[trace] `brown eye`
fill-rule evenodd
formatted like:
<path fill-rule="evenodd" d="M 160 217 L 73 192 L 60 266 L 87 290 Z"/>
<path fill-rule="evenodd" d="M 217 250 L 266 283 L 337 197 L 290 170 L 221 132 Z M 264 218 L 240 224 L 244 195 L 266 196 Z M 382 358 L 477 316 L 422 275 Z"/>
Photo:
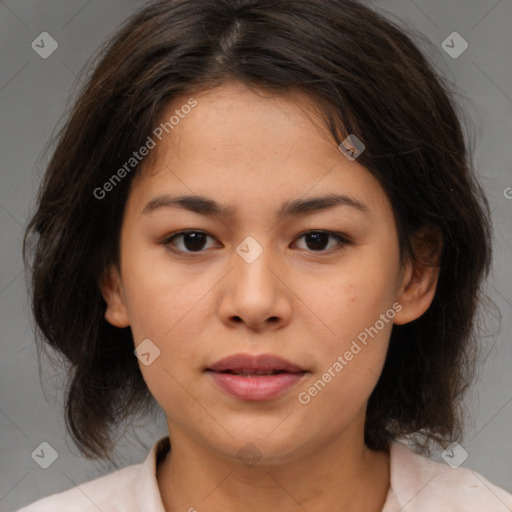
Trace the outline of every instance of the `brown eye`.
<path fill-rule="evenodd" d="M 308 250 L 310 250 L 314 252 L 327 251 L 338 248 L 342 248 L 350 243 L 344 236 L 327 231 L 311 231 L 300 236 L 299 238 L 304 238 Z M 337 243 L 331 244 L 331 246 L 327 248 L 330 239 L 337 240 Z"/>
<path fill-rule="evenodd" d="M 163 246 L 168 247 L 175 252 L 189 254 L 205 252 L 204 250 L 212 247 L 206 247 L 208 238 L 214 240 L 214 238 L 204 232 L 195 230 L 189 230 L 176 233 L 166 238 L 162 243 Z M 352 243 L 346 237 L 340 234 L 327 231 L 316 230 L 308 232 L 301 235 L 298 239 L 304 239 L 306 243 L 305 249 L 312 252 L 332 252 L 343 248 Z"/>
<path fill-rule="evenodd" d="M 208 238 L 213 238 L 203 232 L 199 231 L 182 231 L 184 232 L 177 233 L 166 239 L 163 243 L 164 246 L 171 245 L 181 252 L 202 252 L 206 244 Z M 180 242 L 174 243 L 175 240 L 180 240 Z"/>

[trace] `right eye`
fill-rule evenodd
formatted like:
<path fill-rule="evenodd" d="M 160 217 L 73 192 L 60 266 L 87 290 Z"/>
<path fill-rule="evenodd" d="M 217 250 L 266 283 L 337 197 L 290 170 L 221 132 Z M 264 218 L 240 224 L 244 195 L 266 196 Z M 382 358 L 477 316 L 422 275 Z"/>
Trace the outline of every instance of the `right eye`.
<path fill-rule="evenodd" d="M 208 237 L 213 239 L 214 238 L 202 231 L 194 230 L 188 230 L 172 234 L 165 239 L 162 243 L 163 246 L 168 247 L 173 251 L 178 252 L 189 253 L 187 254 L 202 252 Z M 177 244 L 173 243 L 176 240 L 182 240 Z M 178 245 L 182 247 L 177 247 Z"/>

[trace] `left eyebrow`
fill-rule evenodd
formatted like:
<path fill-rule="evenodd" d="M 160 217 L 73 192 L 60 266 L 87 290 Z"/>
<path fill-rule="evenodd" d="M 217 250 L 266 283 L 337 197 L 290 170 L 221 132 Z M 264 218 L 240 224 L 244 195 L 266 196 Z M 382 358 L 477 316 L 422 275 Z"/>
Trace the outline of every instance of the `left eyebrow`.
<path fill-rule="evenodd" d="M 206 216 L 233 217 L 235 212 L 233 208 L 207 197 L 198 195 L 191 195 L 173 196 L 166 194 L 155 197 L 145 205 L 142 214 L 148 214 L 160 208 L 176 207 L 185 209 Z M 303 215 L 340 206 L 345 206 L 350 207 L 360 212 L 369 217 L 370 213 L 368 206 L 360 201 L 350 196 L 341 194 L 332 194 L 324 196 L 315 197 L 307 199 L 299 199 L 285 202 L 276 214 L 277 219 L 281 219 L 286 217 Z"/>

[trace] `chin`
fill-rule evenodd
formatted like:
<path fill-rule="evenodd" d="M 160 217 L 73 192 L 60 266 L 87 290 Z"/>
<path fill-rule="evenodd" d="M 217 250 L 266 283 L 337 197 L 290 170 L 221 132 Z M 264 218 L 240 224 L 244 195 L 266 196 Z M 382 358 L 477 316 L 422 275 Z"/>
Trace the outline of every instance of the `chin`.
<path fill-rule="evenodd" d="M 285 431 L 278 433 L 277 431 L 271 432 L 275 429 L 275 425 L 271 428 L 258 429 L 253 425 L 252 429 L 244 429 L 239 427 L 237 432 L 227 429 L 234 437 L 223 436 L 223 440 L 219 444 L 210 438 L 207 442 L 212 448 L 221 453 L 226 457 L 232 459 L 233 457 L 248 467 L 267 465 L 272 466 L 291 462 L 298 458 L 301 452 L 308 452 L 303 440 L 293 438 Z"/>

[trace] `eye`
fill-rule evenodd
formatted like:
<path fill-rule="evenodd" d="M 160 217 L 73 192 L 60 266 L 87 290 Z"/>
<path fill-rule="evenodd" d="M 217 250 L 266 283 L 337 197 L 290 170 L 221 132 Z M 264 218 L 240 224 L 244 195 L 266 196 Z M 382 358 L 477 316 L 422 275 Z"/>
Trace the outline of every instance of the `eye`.
<path fill-rule="evenodd" d="M 298 239 L 304 238 L 306 242 L 307 248 L 315 252 L 319 252 L 323 251 L 328 252 L 332 252 L 343 248 L 351 243 L 345 236 L 328 231 L 316 230 L 318 231 L 312 231 L 302 234 Z M 326 249 L 326 245 L 329 245 L 329 238 L 337 240 L 339 242 Z"/>
<path fill-rule="evenodd" d="M 177 252 L 201 252 L 201 249 L 203 249 L 207 238 L 212 238 L 204 232 L 200 231 L 189 230 L 191 231 L 183 231 L 175 234 L 165 239 L 161 244 L 165 246 L 171 245 L 175 247 L 178 245 L 182 246 L 177 248 Z M 182 243 L 174 245 L 173 240 L 182 238 Z M 183 245 L 188 250 L 182 249 Z"/>
<path fill-rule="evenodd" d="M 341 234 L 323 230 L 317 230 L 304 233 L 298 237 L 298 240 L 304 238 L 306 242 L 307 249 L 313 252 L 333 252 L 353 243 Z M 189 230 L 176 233 L 166 238 L 162 243 L 163 246 L 172 246 L 172 250 L 176 252 L 189 253 L 198 253 L 203 252 L 208 238 L 214 238 L 204 232 L 196 230 Z M 333 245 L 329 248 L 329 239 L 338 241 Z M 180 242 L 175 243 L 176 239 Z"/>

